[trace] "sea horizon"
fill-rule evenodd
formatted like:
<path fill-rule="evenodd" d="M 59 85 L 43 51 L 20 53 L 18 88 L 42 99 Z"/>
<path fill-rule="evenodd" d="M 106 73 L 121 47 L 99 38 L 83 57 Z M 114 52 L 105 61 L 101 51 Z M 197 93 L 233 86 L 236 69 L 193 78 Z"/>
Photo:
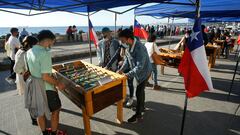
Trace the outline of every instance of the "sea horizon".
<path fill-rule="evenodd" d="M 24 27 L 29 33 L 29 34 L 33 34 L 37 33 L 42 30 L 45 29 L 51 30 L 53 33 L 58 34 L 62 34 L 60 35 L 66 34 L 66 31 L 69 26 L 17 26 L 19 27 L 15 27 L 19 29 L 19 32 L 21 32 Z M 10 33 L 10 29 L 13 27 L 0 27 L 0 36 L 6 35 L 6 34 Z M 109 27 L 109 29 L 113 31 L 115 30 L 115 26 L 94 26 L 94 30 L 97 31 L 101 31 L 103 27 Z M 84 32 L 87 32 L 88 30 L 88 26 L 76 26 L 78 31 L 81 30 Z M 116 28 L 118 29 L 122 27 L 124 28 L 128 28 L 130 26 L 117 26 Z"/>

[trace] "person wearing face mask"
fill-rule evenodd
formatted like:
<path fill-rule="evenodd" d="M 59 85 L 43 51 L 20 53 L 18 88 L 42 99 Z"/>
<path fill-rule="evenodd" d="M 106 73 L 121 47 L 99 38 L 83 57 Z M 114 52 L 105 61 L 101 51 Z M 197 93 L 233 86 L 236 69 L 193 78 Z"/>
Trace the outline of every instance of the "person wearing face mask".
<path fill-rule="evenodd" d="M 152 69 L 147 50 L 145 46 L 139 41 L 135 38 L 132 31 L 128 29 L 126 29 L 121 32 L 118 34 L 120 40 L 123 44 L 126 43 L 129 47 L 129 51 L 124 52 L 126 56 L 125 58 L 122 66 L 118 72 L 118 73 L 123 74 L 125 74 L 127 78 L 135 78 L 137 82 L 136 94 L 137 102 L 136 109 L 136 113 L 130 118 L 128 120 L 129 123 L 135 123 L 142 120 L 143 119 L 143 115 L 145 98 L 145 85 L 151 73 Z M 124 73 L 123 72 L 127 69 L 129 69 L 129 71 Z"/>
<path fill-rule="evenodd" d="M 178 50 L 183 51 L 185 50 L 185 47 L 189 39 L 191 34 L 191 30 L 187 30 L 185 34 L 177 45 L 175 46 L 174 50 Z"/>
<path fill-rule="evenodd" d="M 107 65 L 113 57 L 115 53 L 118 49 L 120 45 L 118 40 L 114 39 L 112 36 L 110 29 L 106 27 L 105 27 L 102 29 L 103 39 L 99 41 L 97 49 L 97 55 L 99 63 L 99 66 L 104 67 L 108 66 Z M 116 71 L 118 66 L 118 60 L 115 60 L 108 69 L 114 71 Z"/>
<path fill-rule="evenodd" d="M 55 35 L 51 31 L 47 30 L 41 30 L 37 36 L 38 40 L 38 44 L 33 46 L 30 50 L 27 51 L 26 56 L 26 63 L 28 70 L 31 74 L 29 78 L 26 82 L 25 101 L 25 106 L 29 111 L 33 118 L 37 118 L 39 127 L 44 135 L 56 135 L 58 127 L 59 119 L 59 114 L 61 107 L 61 102 L 58 93 L 57 89 L 62 91 L 66 86 L 61 82 L 55 79 L 52 75 L 52 63 L 50 50 L 49 48 L 54 44 L 55 40 Z M 46 118 L 51 120 L 51 126 L 52 132 L 49 134 L 46 130 Z M 51 116 L 50 114 L 51 111 Z"/>

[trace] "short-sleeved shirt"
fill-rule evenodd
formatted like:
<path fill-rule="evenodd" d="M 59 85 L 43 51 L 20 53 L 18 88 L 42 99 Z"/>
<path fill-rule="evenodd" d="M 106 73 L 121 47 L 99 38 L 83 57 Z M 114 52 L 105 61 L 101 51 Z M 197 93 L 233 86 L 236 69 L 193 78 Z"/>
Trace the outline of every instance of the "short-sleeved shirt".
<path fill-rule="evenodd" d="M 16 49 L 16 48 L 20 48 L 20 42 L 16 37 L 12 36 L 10 36 L 9 40 L 8 38 L 8 42 L 10 49 L 10 53 L 9 51 L 10 55 L 10 58 L 13 60 L 15 60 L 15 55 L 16 51 L 15 53 Z"/>
<path fill-rule="evenodd" d="M 52 62 L 50 50 L 44 47 L 39 45 L 34 45 L 33 48 L 27 51 L 27 63 L 32 76 L 38 78 L 42 78 L 42 74 L 45 73 L 53 74 L 52 73 Z M 48 90 L 54 90 L 54 86 L 46 82 L 44 82 L 45 84 L 45 89 Z"/>

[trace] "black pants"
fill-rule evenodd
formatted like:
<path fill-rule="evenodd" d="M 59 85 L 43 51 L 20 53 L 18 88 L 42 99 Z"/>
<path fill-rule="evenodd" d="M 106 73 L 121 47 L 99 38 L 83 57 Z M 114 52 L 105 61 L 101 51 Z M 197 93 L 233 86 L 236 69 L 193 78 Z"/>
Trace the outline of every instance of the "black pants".
<path fill-rule="evenodd" d="M 230 46 L 226 44 L 225 46 L 224 44 L 224 48 L 222 50 L 222 56 L 224 53 L 225 51 L 225 58 L 228 58 L 229 54 L 229 50 Z"/>
<path fill-rule="evenodd" d="M 9 78 L 14 79 L 16 79 L 16 74 L 13 69 L 13 68 L 15 64 L 15 60 L 13 60 L 9 59 L 11 60 L 10 71 L 11 74 Z"/>
<path fill-rule="evenodd" d="M 134 78 L 130 78 L 126 81 L 128 81 L 128 85 L 130 96 L 130 98 L 133 98 L 134 92 L 133 79 Z"/>
<path fill-rule="evenodd" d="M 139 84 L 137 85 L 136 94 L 137 102 L 136 111 L 136 115 L 142 115 L 143 110 L 144 112 L 145 100 L 145 85 L 148 79 L 145 80 Z"/>
<path fill-rule="evenodd" d="M 130 97 L 131 99 L 134 95 L 134 87 L 133 82 L 134 78 L 129 78 L 127 79 L 129 91 Z M 123 72 L 126 73 L 127 73 L 131 70 L 129 69 L 128 69 Z"/>

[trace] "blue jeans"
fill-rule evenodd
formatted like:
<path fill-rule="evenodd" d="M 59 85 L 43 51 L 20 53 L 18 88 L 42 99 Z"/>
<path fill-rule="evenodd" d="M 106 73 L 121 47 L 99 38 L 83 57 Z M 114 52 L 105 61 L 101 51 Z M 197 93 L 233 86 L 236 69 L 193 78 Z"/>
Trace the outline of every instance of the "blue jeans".
<path fill-rule="evenodd" d="M 157 78 L 157 74 L 158 76 L 157 71 L 157 65 L 153 63 L 151 63 L 152 65 L 152 71 L 153 75 L 154 85 L 158 85 Z"/>

